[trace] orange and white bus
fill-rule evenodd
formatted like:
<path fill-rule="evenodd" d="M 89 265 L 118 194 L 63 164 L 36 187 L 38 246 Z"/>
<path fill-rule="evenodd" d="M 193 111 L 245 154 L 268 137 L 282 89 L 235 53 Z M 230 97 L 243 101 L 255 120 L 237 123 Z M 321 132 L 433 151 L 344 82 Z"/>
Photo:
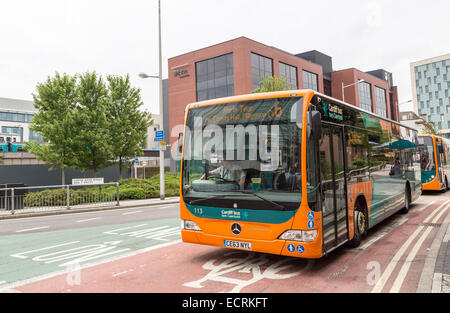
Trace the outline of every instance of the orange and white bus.
<path fill-rule="evenodd" d="M 180 191 L 180 215 L 182 222 L 182 240 L 186 242 L 235 249 L 306 258 L 319 258 L 345 243 L 358 246 L 369 229 L 398 211 L 408 212 L 410 203 L 421 195 L 420 155 L 416 130 L 384 118 L 311 90 L 294 90 L 229 97 L 188 104 L 185 113 L 185 128 L 182 148 Z"/>
<path fill-rule="evenodd" d="M 446 191 L 448 188 L 448 170 L 450 166 L 450 160 L 448 160 L 449 154 L 449 147 L 443 137 L 432 135 L 424 135 L 419 135 L 419 139 L 421 155 L 421 164 L 422 186 L 423 190 Z"/>

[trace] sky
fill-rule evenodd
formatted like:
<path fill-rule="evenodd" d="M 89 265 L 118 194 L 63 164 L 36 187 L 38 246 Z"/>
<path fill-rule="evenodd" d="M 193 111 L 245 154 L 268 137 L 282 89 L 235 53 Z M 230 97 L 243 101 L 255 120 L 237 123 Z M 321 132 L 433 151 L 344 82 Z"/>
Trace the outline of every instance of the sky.
<path fill-rule="evenodd" d="M 400 104 L 412 99 L 409 63 L 450 53 L 450 0 L 341 0 L 317 0 L 313 1 L 283 0 L 161 0 L 163 79 L 168 75 L 167 62 L 168 58 L 242 36 L 249 38 L 294 54 L 311 50 L 318 50 L 332 57 L 334 71 L 352 67 L 365 71 L 382 68 L 393 73 L 394 85 L 398 86 Z M 132 86 L 140 88 L 145 109 L 155 114 L 159 113 L 158 79 L 142 79 L 137 75 L 143 71 L 149 75 L 158 75 L 158 0 L 0 0 L 0 97 L 31 100 L 37 84 L 44 81 L 57 72 L 71 74 L 95 71 L 102 75 L 130 75 Z M 401 111 L 413 107 L 409 105 L 401 105 Z"/>

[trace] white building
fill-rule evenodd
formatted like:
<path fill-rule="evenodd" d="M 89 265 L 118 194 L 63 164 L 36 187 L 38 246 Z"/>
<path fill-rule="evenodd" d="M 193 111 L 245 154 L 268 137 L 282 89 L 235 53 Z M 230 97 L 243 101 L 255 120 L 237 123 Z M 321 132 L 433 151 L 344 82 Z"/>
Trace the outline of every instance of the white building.
<path fill-rule="evenodd" d="M 37 111 L 34 106 L 32 101 L 4 98 L 0 98 L 0 142 L 6 142 L 7 138 L 16 138 L 16 142 L 21 143 L 33 140 L 40 142 L 42 137 L 38 136 L 29 129 L 33 116 Z"/>
<path fill-rule="evenodd" d="M 417 129 L 419 134 L 421 134 L 424 128 L 424 125 L 427 123 L 426 119 L 426 115 L 422 116 L 423 117 L 418 116 L 416 112 L 410 111 L 406 111 L 404 112 L 400 112 L 400 123 L 401 123 L 412 128 L 413 128 Z"/>

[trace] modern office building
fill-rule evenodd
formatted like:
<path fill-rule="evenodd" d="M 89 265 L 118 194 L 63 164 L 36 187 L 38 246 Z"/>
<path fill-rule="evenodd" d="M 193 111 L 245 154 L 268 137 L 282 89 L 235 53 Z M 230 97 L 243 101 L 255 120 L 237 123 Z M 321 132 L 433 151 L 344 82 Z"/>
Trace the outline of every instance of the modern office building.
<path fill-rule="evenodd" d="M 332 58 L 324 53 L 314 50 L 296 54 L 292 54 L 275 47 L 266 45 L 245 37 L 240 37 L 235 39 L 173 57 L 168 60 L 168 88 L 169 122 L 171 130 L 170 141 L 173 146 L 183 128 L 179 126 L 184 122 L 184 110 L 187 104 L 199 101 L 222 97 L 251 93 L 254 89 L 258 87 L 261 80 L 265 75 L 283 77 L 291 85 L 292 89 L 312 89 L 342 100 L 342 89 L 344 93 L 346 102 L 395 120 L 399 120 L 397 89 L 392 82 L 392 74 L 383 70 L 377 70 L 365 73 L 353 68 L 340 71 L 333 71 Z M 364 79 L 361 83 L 358 79 Z"/>
<path fill-rule="evenodd" d="M 32 101 L 4 98 L 0 98 L 0 142 L 6 142 L 9 138 L 14 141 L 20 143 L 32 140 L 39 142 L 41 142 L 41 137 L 35 134 L 29 127 L 32 121 L 32 117 L 37 111 L 34 106 Z"/>
<path fill-rule="evenodd" d="M 444 137 L 450 138 L 450 54 L 439 56 L 411 63 L 410 65 L 413 102 L 414 110 L 419 116 L 426 115 L 428 122 L 432 122 L 437 130 L 439 130 Z"/>

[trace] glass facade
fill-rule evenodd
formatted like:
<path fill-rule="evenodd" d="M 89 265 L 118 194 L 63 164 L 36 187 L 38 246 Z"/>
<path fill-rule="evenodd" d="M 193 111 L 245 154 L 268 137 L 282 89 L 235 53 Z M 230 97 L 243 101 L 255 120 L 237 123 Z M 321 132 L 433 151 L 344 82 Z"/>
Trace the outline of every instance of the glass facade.
<path fill-rule="evenodd" d="M 311 89 L 315 91 L 318 91 L 318 77 L 316 74 L 303 70 L 303 88 L 306 89 Z"/>
<path fill-rule="evenodd" d="M 380 88 L 375 86 L 375 95 L 376 109 L 376 113 L 381 116 L 383 117 L 387 117 L 387 108 L 386 97 L 386 93 L 385 89 Z"/>
<path fill-rule="evenodd" d="M 263 77 L 268 76 L 273 76 L 273 60 L 269 58 L 253 53 L 251 53 L 252 78 L 252 90 L 256 89 L 256 88 L 260 87 L 260 83 Z"/>
<path fill-rule="evenodd" d="M 369 83 L 365 82 L 361 82 L 358 84 L 359 94 L 359 98 L 360 108 L 361 108 L 367 111 L 372 112 L 372 105 L 371 90 L 371 86 Z"/>
<path fill-rule="evenodd" d="M 433 122 L 436 128 L 442 129 L 449 128 L 450 114 L 449 110 L 447 108 L 450 104 L 449 89 L 450 91 L 450 82 L 447 78 L 450 73 L 450 59 L 446 59 L 435 62 L 421 65 L 414 67 L 414 73 L 416 84 L 416 88 L 418 103 L 418 115 L 426 114 L 429 118 L 428 122 Z M 422 101 L 427 105 L 421 105 Z"/>
<path fill-rule="evenodd" d="M 16 113 L 6 112 L 0 112 L 0 121 L 22 122 L 24 122 L 31 123 L 33 115 L 31 114 Z"/>
<path fill-rule="evenodd" d="M 211 99 L 230 96 L 234 96 L 234 84 L 233 61 L 233 53 L 228 54 L 202 61 L 196 63 L 196 79 L 197 101 L 201 101 Z"/>
<path fill-rule="evenodd" d="M 297 68 L 281 62 L 279 62 L 279 65 L 280 77 L 283 77 L 288 84 L 289 84 L 291 89 L 296 89 L 298 88 L 297 79 Z"/>

